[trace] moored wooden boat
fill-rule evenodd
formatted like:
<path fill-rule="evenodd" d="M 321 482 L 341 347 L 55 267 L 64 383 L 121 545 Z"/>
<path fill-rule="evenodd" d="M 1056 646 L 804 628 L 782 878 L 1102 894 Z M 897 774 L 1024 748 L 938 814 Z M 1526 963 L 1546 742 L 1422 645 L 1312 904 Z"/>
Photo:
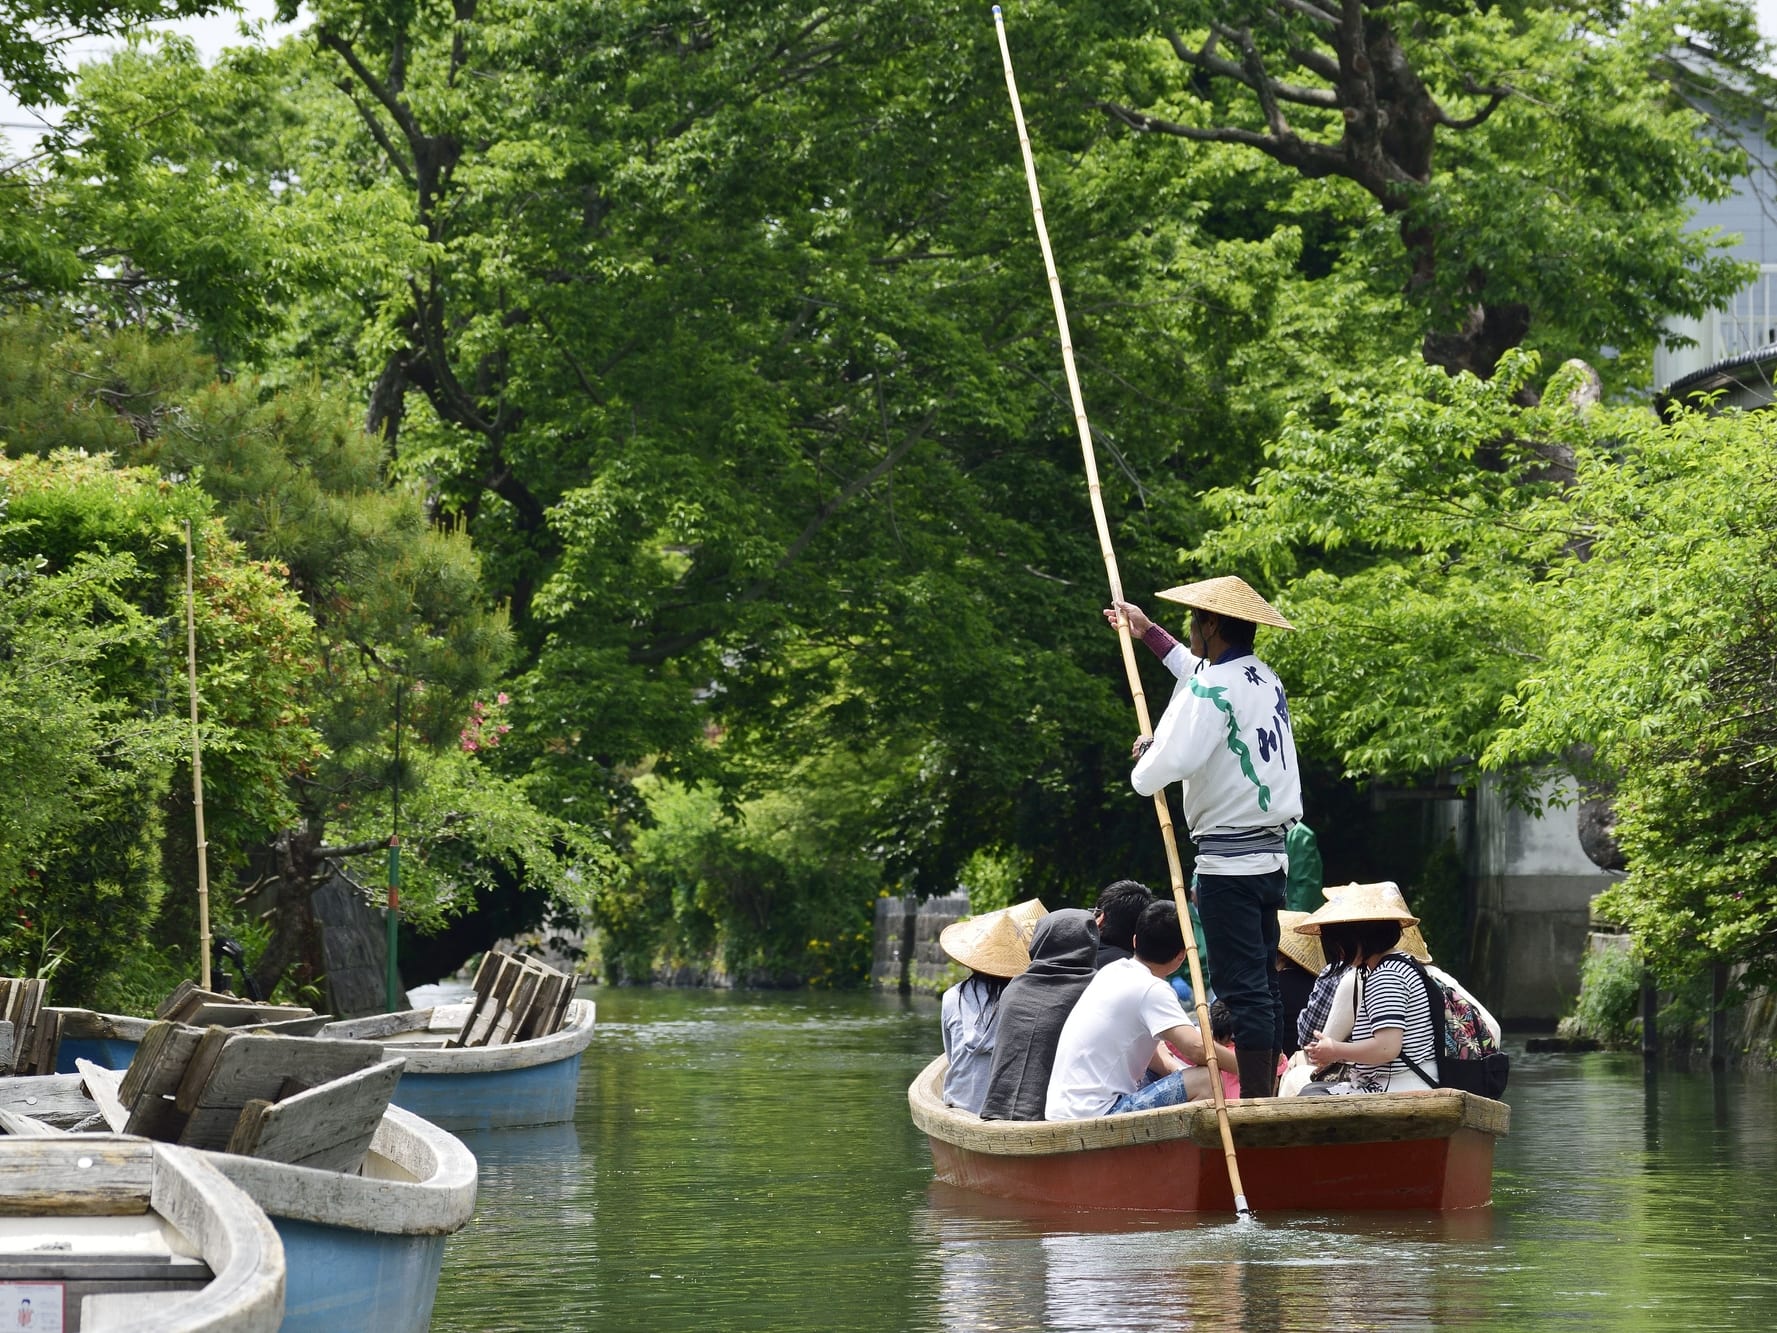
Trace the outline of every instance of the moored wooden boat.
<path fill-rule="evenodd" d="M 382 1333 L 422 1333 L 429 1327 L 448 1237 L 469 1222 L 474 1206 L 477 1176 L 475 1158 L 456 1137 L 397 1106 L 389 1106 L 357 1174 L 325 1171 L 220 1152 L 200 1153 L 267 1212 L 283 1242 L 288 1272 L 284 1333 L 314 1333 L 345 1328 L 374 1329 Z"/>
<path fill-rule="evenodd" d="M 281 1243 L 267 1216 L 239 1189 L 191 1151 L 143 1139 L 107 1134 L 36 1136 L 28 1122 L 13 1120 L 30 1137 L 0 1137 L 0 1316 L 8 1327 L 80 1330 L 126 1329 L 138 1333 L 196 1333 L 208 1330 L 267 1333 L 280 1327 L 286 1271 Z"/>
<path fill-rule="evenodd" d="M 592 1001 L 576 999 L 569 1001 L 560 1028 L 550 1034 L 497 1045 L 455 1046 L 447 1044 L 464 1028 L 474 1006 L 462 1003 L 328 1024 L 319 1035 L 380 1042 L 405 1059 L 406 1067 L 394 1093 L 395 1103 L 449 1130 L 479 1130 L 550 1124 L 573 1120 L 577 1100 L 581 1057 L 595 1033 L 596 1008 Z"/>
<path fill-rule="evenodd" d="M 1255 1211 L 1452 1210 L 1482 1207 L 1490 1202 L 1494 1141 L 1509 1130 L 1510 1109 L 1504 1104 L 1451 1089 L 1344 1097 L 1293 1097 L 1230 1102 L 1228 1107 L 1245 1193 Z M 1209 1102 L 1074 1122 L 992 1122 L 943 1104 L 941 1055 L 925 1068 L 908 1089 L 912 1118 L 930 1142 L 936 1177 L 945 1183 L 1003 1198 L 1063 1207 L 1232 1213 L 1233 1205 L 1214 1106 Z"/>
<path fill-rule="evenodd" d="M 468 1222 L 474 1207 L 477 1163 L 467 1148 L 452 1135 L 397 1107 L 389 1106 L 377 1126 L 361 1165 L 352 1172 L 323 1170 L 218 1151 L 194 1151 L 252 1199 L 269 1216 L 282 1242 L 287 1279 L 282 1330 L 291 1333 L 348 1328 L 422 1333 L 429 1325 L 447 1238 Z M 110 1094 L 101 1101 L 113 1103 L 123 1074 L 87 1066 L 86 1074 L 0 1079 L 0 1118 L 20 1113 L 61 1128 L 90 1122 L 101 1105 L 87 1096 L 87 1080 L 110 1085 Z"/>

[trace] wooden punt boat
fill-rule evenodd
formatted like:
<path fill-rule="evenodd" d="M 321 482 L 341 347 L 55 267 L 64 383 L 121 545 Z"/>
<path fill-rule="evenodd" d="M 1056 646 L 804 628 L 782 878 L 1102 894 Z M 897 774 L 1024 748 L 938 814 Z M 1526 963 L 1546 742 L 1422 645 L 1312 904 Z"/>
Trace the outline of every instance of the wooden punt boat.
<path fill-rule="evenodd" d="M 577 1101 L 581 1056 L 595 1034 L 596 1008 L 591 1000 L 570 1001 L 561 1029 L 548 1035 L 495 1046 L 451 1047 L 445 1044 L 461 1029 L 473 1006 L 466 1002 L 327 1024 L 316 1035 L 377 1041 L 408 1062 L 394 1094 L 395 1103 L 447 1130 L 476 1130 L 571 1122 Z M 73 1074 L 82 1059 L 111 1070 L 126 1069 L 153 1019 L 61 1007 L 61 1041 L 56 1063 L 57 1073 Z"/>
<path fill-rule="evenodd" d="M 1292 1097 L 1233 1101 L 1227 1105 L 1246 1197 L 1255 1211 L 1458 1210 L 1489 1205 L 1494 1142 L 1510 1128 L 1507 1105 L 1453 1089 L 1344 1097 Z M 946 1061 L 941 1055 L 925 1068 L 908 1089 L 913 1122 L 929 1139 L 937 1180 L 1004 1199 L 1075 1208 L 1231 1213 L 1234 1207 L 1214 1106 L 1210 1102 L 1073 1122 L 987 1121 L 945 1105 L 941 1094 Z"/>
<path fill-rule="evenodd" d="M 270 1333 L 279 1327 L 285 1293 L 285 1260 L 278 1236 L 264 1213 L 239 1189 L 191 1151 L 143 1139 L 107 1134 L 0 1138 L 0 1323 L 12 1328 L 147 1333 L 193 1333 L 204 1330 Z M 30 1132 L 30 1122 L 14 1120 L 14 1126 Z"/>
<path fill-rule="evenodd" d="M 248 1195 L 270 1218 L 282 1242 L 287 1284 L 281 1328 L 287 1333 L 345 1329 L 374 1329 L 381 1333 L 422 1333 L 429 1326 L 447 1238 L 467 1223 L 473 1212 L 477 1175 L 475 1157 L 454 1136 L 393 1105 L 379 1122 L 362 1165 L 354 1172 L 327 1171 L 222 1152 L 196 1150 L 196 1154 Z M 123 1075 L 88 1065 L 86 1074 L 0 1079 L 0 1114 L 21 1113 L 62 1128 L 89 1122 L 101 1107 L 87 1095 L 86 1080 L 109 1082 L 114 1092 Z"/>
<path fill-rule="evenodd" d="M 393 1098 L 397 1104 L 448 1130 L 463 1131 L 532 1126 L 572 1121 L 577 1101 L 581 1057 L 594 1035 L 597 1009 L 591 1000 L 570 1000 L 560 1028 L 548 1035 L 495 1045 L 448 1046 L 470 1018 L 473 1004 L 465 1002 L 328 1024 L 319 1036 L 380 1042 L 407 1061 Z"/>

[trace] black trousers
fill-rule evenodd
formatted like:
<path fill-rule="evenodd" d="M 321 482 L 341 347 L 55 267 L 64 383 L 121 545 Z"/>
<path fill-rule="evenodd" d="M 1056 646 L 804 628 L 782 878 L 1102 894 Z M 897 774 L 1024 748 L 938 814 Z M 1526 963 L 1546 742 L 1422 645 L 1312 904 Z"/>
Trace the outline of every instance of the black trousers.
<path fill-rule="evenodd" d="M 1281 870 L 1255 875 L 1197 874 L 1197 903 L 1209 956 L 1211 983 L 1218 997 L 1227 1003 L 1233 1017 L 1235 1046 L 1252 1050 L 1282 1050 L 1285 1046 L 1282 997 L 1274 964 L 1280 933 L 1277 912 L 1285 903 L 1287 873 Z"/>

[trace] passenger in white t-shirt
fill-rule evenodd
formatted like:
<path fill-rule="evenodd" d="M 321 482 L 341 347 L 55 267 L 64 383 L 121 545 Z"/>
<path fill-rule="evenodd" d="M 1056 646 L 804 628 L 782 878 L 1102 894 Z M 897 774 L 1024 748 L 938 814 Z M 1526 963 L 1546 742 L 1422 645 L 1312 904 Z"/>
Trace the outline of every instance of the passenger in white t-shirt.
<path fill-rule="evenodd" d="M 1151 903 L 1141 914 L 1135 935 L 1135 957 L 1110 962 L 1098 971 L 1063 1024 L 1048 1088 L 1045 1111 L 1046 1120 L 1073 1120 L 1179 1104 L 1213 1095 L 1208 1068 L 1172 1069 L 1175 1062 L 1161 1053 L 1160 1043 L 1169 1042 L 1197 1067 L 1207 1062 L 1199 1028 L 1191 1024 L 1166 978 L 1180 966 L 1186 951 L 1175 904 L 1164 900 Z M 1234 1051 L 1217 1045 L 1217 1057 L 1225 1069 L 1234 1067 Z M 1149 1069 L 1164 1075 L 1143 1086 Z"/>

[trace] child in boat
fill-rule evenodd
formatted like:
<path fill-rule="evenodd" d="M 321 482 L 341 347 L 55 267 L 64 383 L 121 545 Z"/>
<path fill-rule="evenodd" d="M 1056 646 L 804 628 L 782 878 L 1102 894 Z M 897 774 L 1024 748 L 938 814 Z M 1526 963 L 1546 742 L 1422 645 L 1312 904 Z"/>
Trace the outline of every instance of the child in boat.
<path fill-rule="evenodd" d="M 1159 1055 L 1156 1043 L 1169 1043 L 1198 1065 L 1205 1061 L 1204 1038 L 1189 1020 L 1166 979 L 1184 960 L 1185 948 L 1176 907 L 1170 900 L 1152 902 L 1142 913 L 1135 936 L 1135 957 L 1110 962 L 1095 975 L 1063 1024 L 1045 1103 L 1046 1120 L 1074 1120 L 1180 1104 L 1212 1093 L 1206 1068 L 1176 1069 L 1144 1086 L 1144 1077 Z M 1218 1057 L 1233 1064 L 1234 1051 L 1218 1047 Z"/>
<path fill-rule="evenodd" d="M 972 970 L 969 976 L 943 993 L 941 1005 L 941 1027 L 948 1065 L 944 1085 L 945 1103 L 978 1114 L 985 1098 L 993 1060 L 1002 993 L 1010 980 L 1025 971 L 1030 963 L 1028 944 L 1033 929 L 1047 913 L 1040 901 L 1034 900 L 950 924 L 940 933 L 940 945 L 951 958 Z"/>
<path fill-rule="evenodd" d="M 1396 887 L 1392 883 L 1347 886 L 1296 928 L 1300 933 L 1319 935 L 1327 955 L 1343 957 L 1351 963 L 1354 1017 L 1349 1039 L 1337 1039 L 1320 1028 L 1303 1048 L 1309 1064 L 1319 1071 L 1339 1062 L 1349 1066 L 1343 1079 L 1308 1083 L 1303 1094 L 1343 1095 L 1430 1088 L 1412 1068 L 1436 1069 L 1437 1028 L 1444 1016 L 1433 1012 L 1424 987 L 1400 945 L 1404 928 L 1418 925 Z"/>

